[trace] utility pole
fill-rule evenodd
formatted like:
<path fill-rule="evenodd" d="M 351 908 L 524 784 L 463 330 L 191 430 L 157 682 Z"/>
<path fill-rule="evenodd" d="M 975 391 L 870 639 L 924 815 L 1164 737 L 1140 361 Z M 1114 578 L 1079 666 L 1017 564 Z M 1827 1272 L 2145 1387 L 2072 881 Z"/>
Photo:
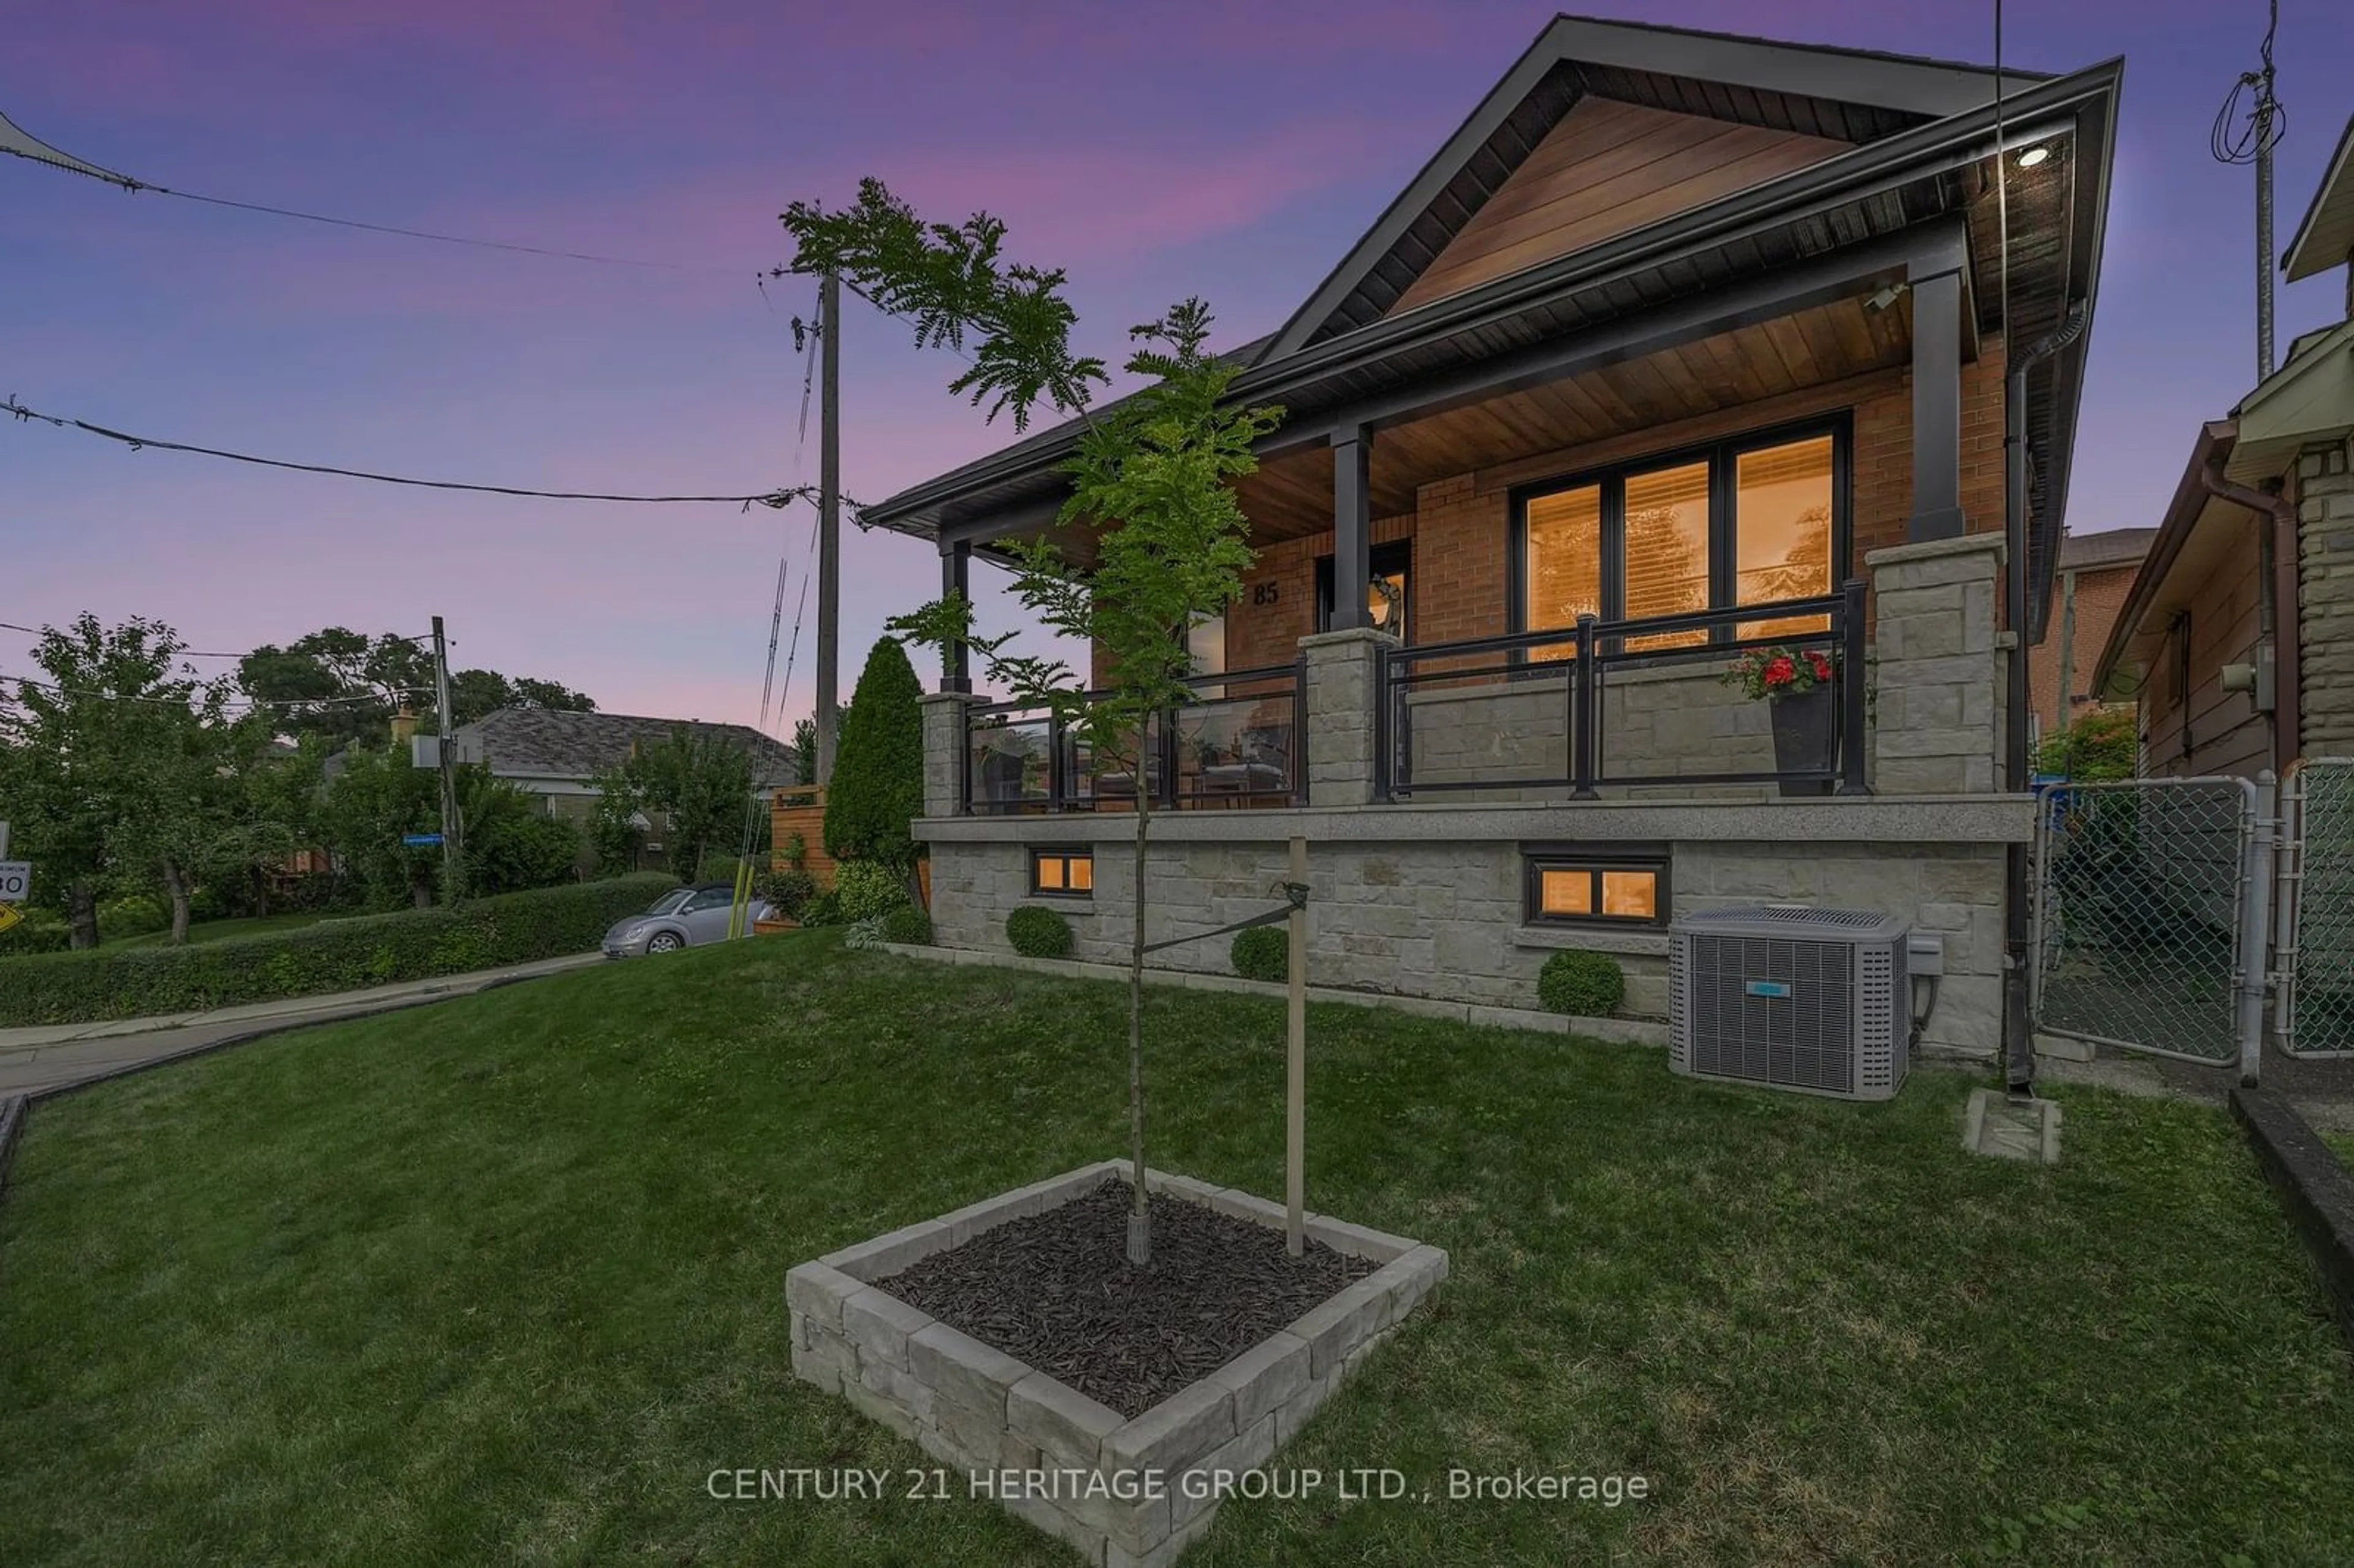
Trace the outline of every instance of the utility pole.
<path fill-rule="evenodd" d="M 820 299 L 821 419 L 820 530 L 818 557 L 818 609 L 816 693 L 817 782 L 829 784 L 835 756 L 837 726 L 836 700 L 839 676 L 840 545 L 840 279 L 831 270 L 822 276 Z"/>
<path fill-rule="evenodd" d="M 444 902 L 454 906 L 459 897 L 458 818 L 454 775 L 455 753 L 449 669 L 443 619 L 437 614 L 431 618 L 437 696 L 437 758 L 439 763 Z"/>

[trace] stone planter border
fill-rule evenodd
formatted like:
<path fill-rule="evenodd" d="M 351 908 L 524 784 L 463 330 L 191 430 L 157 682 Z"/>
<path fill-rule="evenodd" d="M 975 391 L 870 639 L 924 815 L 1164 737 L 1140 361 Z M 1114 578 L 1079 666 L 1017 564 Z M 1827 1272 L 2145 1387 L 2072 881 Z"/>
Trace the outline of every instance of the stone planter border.
<path fill-rule="evenodd" d="M 1381 1266 L 1276 1334 L 1133 1419 L 931 1318 L 872 1284 L 995 1226 L 1074 1201 L 1110 1179 L 1127 1180 L 1129 1162 L 1110 1160 L 1048 1179 L 830 1254 L 793 1268 L 786 1278 L 793 1372 L 915 1443 L 939 1466 L 964 1472 L 963 1495 L 988 1498 L 1073 1547 L 1097 1568 L 1163 1568 L 1208 1527 L 1220 1503 L 1210 1477 L 1263 1467 L 1448 1272 L 1444 1250 L 1318 1214 L 1306 1217 L 1310 1238 Z M 1148 1170 L 1147 1189 L 1280 1229 L 1284 1208 L 1249 1193 Z"/>

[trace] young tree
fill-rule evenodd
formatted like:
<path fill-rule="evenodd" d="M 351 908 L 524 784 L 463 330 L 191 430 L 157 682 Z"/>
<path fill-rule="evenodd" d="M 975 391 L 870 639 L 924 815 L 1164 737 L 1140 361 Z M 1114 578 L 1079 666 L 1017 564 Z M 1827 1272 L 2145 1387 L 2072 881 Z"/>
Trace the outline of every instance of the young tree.
<path fill-rule="evenodd" d="M 817 783 L 817 760 L 818 747 L 817 726 L 814 718 L 804 718 L 795 722 L 790 740 L 786 747 L 793 776 L 792 782 L 804 786 Z"/>
<path fill-rule="evenodd" d="M 1239 573 L 1253 558 L 1231 482 L 1257 469 L 1253 443 L 1280 422 L 1279 409 L 1232 406 L 1225 396 L 1238 367 L 1208 353 L 1209 309 L 1193 298 L 1129 332 L 1136 347 L 1125 367 L 1148 384 L 1115 407 L 1093 412 L 1091 389 L 1108 381 L 1102 360 L 1075 355 L 1069 344 L 1076 315 L 1061 293 L 1065 273 L 1002 261 L 1002 222 L 980 213 L 957 227 L 922 221 L 878 181 L 868 179 L 851 207 L 837 213 L 797 201 L 782 218 L 796 242 L 795 272 L 837 274 L 885 311 L 912 323 L 917 345 L 973 344 L 970 366 L 949 386 L 1023 429 L 1040 403 L 1088 421 L 1067 469 L 1074 488 L 1057 520 L 1066 528 L 1094 531 L 1095 562 L 1083 567 L 1046 535 L 1013 546 L 1016 596 L 1049 630 L 1089 642 L 1105 659 L 1105 681 L 1094 695 L 1064 661 L 1009 652 L 1010 635 L 977 635 L 970 600 L 952 595 L 890 622 L 890 629 L 929 645 L 972 648 L 1015 700 L 1048 710 L 1097 761 L 1125 767 L 1136 783 L 1129 1025 L 1129 1109 L 1134 1193 L 1126 1255 L 1133 1266 L 1150 1262 L 1141 1026 L 1154 725 L 1192 696 L 1186 630 L 1199 619 L 1224 612 L 1240 595 Z"/>
<path fill-rule="evenodd" d="M 902 645 L 888 636 L 875 643 L 842 719 L 834 769 L 823 816 L 826 851 L 836 859 L 874 861 L 897 873 L 912 875 L 917 851 L 909 828 L 923 810 L 921 684 Z"/>

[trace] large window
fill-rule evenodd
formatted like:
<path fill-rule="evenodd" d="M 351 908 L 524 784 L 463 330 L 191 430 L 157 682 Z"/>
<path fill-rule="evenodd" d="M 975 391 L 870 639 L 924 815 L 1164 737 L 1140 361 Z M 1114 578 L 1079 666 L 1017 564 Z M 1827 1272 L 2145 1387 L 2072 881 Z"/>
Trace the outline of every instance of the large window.
<path fill-rule="evenodd" d="M 1848 539 L 1847 432 L 1844 421 L 1742 439 L 1523 492 L 1518 510 L 1516 628 L 1529 630 L 1573 626 L 1582 613 L 1610 620 L 1652 618 L 1818 597 L 1830 593 L 1843 568 Z M 1765 618 L 1740 625 L 1740 636 L 1799 635 L 1825 629 L 1824 617 Z M 1708 634 L 1697 630 L 1628 639 L 1629 651 L 1700 645 Z"/>

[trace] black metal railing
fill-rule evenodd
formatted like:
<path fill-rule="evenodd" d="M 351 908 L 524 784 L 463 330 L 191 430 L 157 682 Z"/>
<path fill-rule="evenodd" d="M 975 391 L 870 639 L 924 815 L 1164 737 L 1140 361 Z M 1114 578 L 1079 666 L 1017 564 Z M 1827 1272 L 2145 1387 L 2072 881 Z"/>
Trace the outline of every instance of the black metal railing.
<path fill-rule="evenodd" d="M 1867 707 L 1869 689 L 1863 580 L 1850 578 L 1837 593 L 1813 598 L 1613 622 L 1585 615 L 1571 627 L 1382 650 L 1378 659 L 1374 715 L 1377 799 L 1387 800 L 1438 792 L 1562 789 L 1576 799 L 1592 799 L 1606 786 L 1774 783 L 1867 794 Z M 1713 664 L 1722 669 L 1744 652 L 1784 646 L 1823 652 L 1832 663 L 1827 715 L 1817 709 L 1816 756 L 1759 768 L 1665 773 L 1629 768 L 1624 757 L 1614 761 L 1604 696 L 1614 671 Z M 1545 765 L 1532 766 L 1511 755 L 1512 745 L 1548 741 L 1551 731 L 1534 736 L 1466 719 L 1457 731 L 1480 749 L 1459 759 L 1450 779 L 1418 778 L 1413 692 L 1455 689 L 1467 697 L 1518 694 L 1517 683 L 1560 682 L 1561 739 L 1558 762 L 1547 744 Z M 1817 630 L 1741 633 L 1745 626 L 1811 622 Z M 1699 637 L 1683 646 L 1661 646 L 1664 640 Z"/>
<path fill-rule="evenodd" d="M 1283 807 L 1307 803 L 1305 664 L 1301 662 L 1194 678 L 1195 700 L 1149 720 L 1140 747 L 1120 748 L 1128 755 L 1099 759 L 1055 717 L 1041 708 L 1003 702 L 967 709 L 963 754 L 963 813 L 991 815 L 1134 809 L 1140 786 L 1156 809 Z"/>

